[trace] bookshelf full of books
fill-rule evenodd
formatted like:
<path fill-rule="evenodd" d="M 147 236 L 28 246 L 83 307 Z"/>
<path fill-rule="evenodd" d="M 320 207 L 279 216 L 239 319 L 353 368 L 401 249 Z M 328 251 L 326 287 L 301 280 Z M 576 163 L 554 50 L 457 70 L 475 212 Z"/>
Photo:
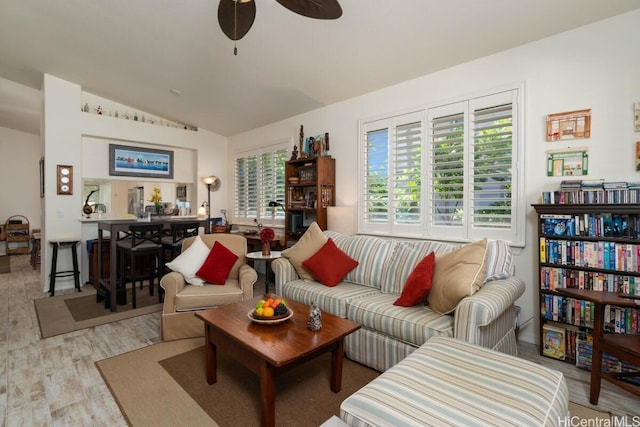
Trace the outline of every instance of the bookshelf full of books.
<path fill-rule="evenodd" d="M 579 289 L 616 293 L 625 298 L 638 299 L 639 304 L 627 306 L 606 305 L 604 312 L 603 326 L 605 333 L 629 334 L 640 335 L 640 205 L 629 203 L 589 203 L 567 202 L 565 191 L 565 201 L 561 203 L 547 203 L 533 205 L 538 219 L 539 302 L 541 311 L 540 322 L 540 351 L 542 355 L 570 362 L 581 368 L 590 369 L 595 307 L 593 302 L 563 295 L 562 289 Z M 603 366 L 611 372 L 621 372 L 634 371 L 638 368 L 604 353 Z"/>
<path fill-rule="evenodd" d="M 542 204 L 631 204 L 640 202 L 640 182 L 608 181 L 598 179 L 592 180 L 587 180 L 574 179 L 561 181 L 559 190 L 542 192 Z"/>

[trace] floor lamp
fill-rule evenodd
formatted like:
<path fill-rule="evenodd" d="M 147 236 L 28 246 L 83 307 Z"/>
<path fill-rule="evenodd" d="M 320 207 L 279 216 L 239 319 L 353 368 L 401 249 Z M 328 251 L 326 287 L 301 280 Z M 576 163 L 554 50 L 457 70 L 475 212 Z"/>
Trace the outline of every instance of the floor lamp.
<path fill-rule="evenodd" d="M 205 177 L 202 177 L 201 180 L 207 187 L 207 228 L 209 232 L 212 230 L 211 224 L 211 208 L 210 195 L 211 191 L 217 191 L 220 187 L 221 183 L 219 178 L 215 176 L 209 176 Z"/>

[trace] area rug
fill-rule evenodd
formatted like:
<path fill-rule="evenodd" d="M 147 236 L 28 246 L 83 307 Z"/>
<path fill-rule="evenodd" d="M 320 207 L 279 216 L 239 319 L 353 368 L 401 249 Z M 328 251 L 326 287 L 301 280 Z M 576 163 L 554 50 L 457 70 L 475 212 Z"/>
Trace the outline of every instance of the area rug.
<path fill-rule="evenodd" d="M 206 382 L 205 354 L 202 337 L 161 343 L 95 363 L 130 425 L 144 425 L 167 426 L 177 425 L 220 426 L 260 426 L 260 407 L 259 382 L 256 376 L 223 354 L 218 355 L 218 382 L 210 387 Z M 334 415 L 339 415 L 339 405 L 344 399 L 377 376 L 378 372 L 346 359 L 344 364 L 342 390 L 337 395 L 329 390 L 329 355 L 323 355 L 277 378 L 276 411 L 276 425 L 281 426 L 318 426 Z M 609 414 L 575 404 L 570 402 L 571 415 L 582 419 L 611 419 Z"/>
<path fill-rule="evenodd" d="M 4 256 L 0 256 L 0 274 L 10 273 L 10 259 L 8 255 L 2 255 Z"/>
<path fill-rule="evenodd" d="M 80 292 L 37 299 L 34 302 L 42 338 L 46 338 L 57 335 L 138 316 L 155 312 L 162 311 L 162 304 L 158 303 L 157 293 L 152 297 L 148 295 L 148 287 L 136 292 L 137 300 L 137 308 L 133 310 L 131 304 L 131 289 L 127 290 L 127 305 L 118 305 L 116 313 L 104 308 L 104 303 L 96 303 L 96 291 L 92 289 L 84 290 Z"/>

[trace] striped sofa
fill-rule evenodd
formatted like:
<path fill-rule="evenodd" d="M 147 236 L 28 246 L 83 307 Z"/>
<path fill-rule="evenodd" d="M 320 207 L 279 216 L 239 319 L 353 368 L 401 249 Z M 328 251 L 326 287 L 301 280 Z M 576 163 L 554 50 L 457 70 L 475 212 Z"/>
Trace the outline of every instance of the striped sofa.
<path fill-rule="evenodd" d="M 324 235 L 331 238 L 339 248 L 360 263 L 335 287 L 328 287 L 316 282 L 301 279 L 288 259 L 281 258 L 271 262 L 275 274 L 277 295 L 310 305 L 313 301 L 322 310 L 360 323 L 363 327 L 345 339 L 345 354 L 351 359 L 380 371 L 385 371 L 406 357 L 432 337 L 437 336 L 452 337 L 509 354 L 515 355 L 517 351 L 514 329 L 514 302 L 525 290 L 524 282 L 513 275 L 512 257 L 509 246 L 503 241 L 488 241 L 485 260 L 486 276 L 482 287 L 474 295 L 466 297 L 458 304 L 453 315 L 440 315 L 421 304 L 411 307 L 400 307 L 392 304 L 402 292 L 402 287 L 418 262 L 430 252 L 441 253 L 452 251 L 462 245 L 431 241 L 412 241 L 396 239 L 383 239 L 371 236 L 348 236 L 325 230 Z"/>
<path fill-rule="evenodd" d="M 531 362 L 450 338 L 434 337 L 398 364 L 385 372 L 342 402 L 339 415 L 348 425 L 360 427 L 381 426 L 555 426 L 569 425 L 568 392 L 566 381 L 562 373 Z"/>

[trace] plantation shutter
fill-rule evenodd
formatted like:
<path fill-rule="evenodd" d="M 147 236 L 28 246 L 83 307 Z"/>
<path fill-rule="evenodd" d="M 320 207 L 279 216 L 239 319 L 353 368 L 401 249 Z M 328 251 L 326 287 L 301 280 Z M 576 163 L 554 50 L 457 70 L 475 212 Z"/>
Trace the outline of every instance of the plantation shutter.
<path fill-rule="evenodd" d="M 361 199 L 363 207 L 362 212 L 363 222 L 367 225 L 369 232 L 378 229 L 385 229 L 389 221 L 389 128 L 389 122 L 385 121 L 368 123 L 364 127 L 364 143 L 362 151 L 362 162 L 363 166 L 362 187 L 363 192 Z"/>
<path fill-rule="evenodd" d="M 512 228 L 514 224 L 513 192 L 517 159 L 514 142 L 515 135 L 514 116 L 517 106 L 517 91 L 513 90 L 431 109 L 429 113 L 429 154 L 430 164 L 427 168 L 429 176 L 429 212 L 431 216 L 429 225 L 431 234 L 438 237 L 470 238 L 477 239 L 488 236 L 513 240 Z"/>
<path fill-rule="evenodd" d="M 284 213 L 282 209 L 273 209 L 268 206 L 270 201 L 278 201 L 284 204 L 285 184 L 284 171 L 287 153 L 287 149 L 281 149 L 275 151 L 262 154 L 261 157 L 260 167 L 261 173 L 259 200 L 260 221 L 265 224 L 276 219 L 284 220 Z"/>
<path fill-rule="evenodd" d="M 393 147 L 393 202 L 394 224 L 420 225 L 422 220 L 421 179 L 422 121 L 418 120 L 406 123 L 396 124 L 395 129 Z"/>
<path fill-rule="evenodd" d="M 475 99 L 470 102 L 470 110 L 473 116 L 471 133 L 473 152 L 470 167 L 473 183 L 470 193 L 472 214 L 471 219 L 472 227 L 477 230 L 474 234 L 481 235 L 486 229 L 501 230 L 510 232 L 514 224 L 514 203 L 513 194 L 517 156 L 514 153 L 514 113 L 517 93 L 510 91 Z"/>
<path fill-rule="evenodd" d="M 257 213 L 258 179 L 258 160 L 256 155 L 251 155 L 236 159 L 235 172 L 235 191 L 234 218 L 243 218 L 247 219 L 256 217 Z"/>
<path fill-rule="evenodd" d="M 363 145 L 361 155 L 362 184 L 361 188 L 362 218 L 360 229 L 367 232 L 378 233 L 390 232 L 408 234 L 420 233 L 422 226 L 422 214 L 421 155 L 423 135 L 422 114 L 418 112 L 405 114 L 382 120 L 373 121 L 361 124 Z"/>
<path fill-rule="evenodd" d="M 430 110 L 430 121 L 429 125 L 430 135 L 429 155 L 431 167 L 427 169 L 430 186 L 429 208 L 431 228 L 436 235 L 452 237 L 452 233 L 457 237 L 464 235 L 462 228 L 464 224 L 465 196 L 465 107 L 464 102 L 441 107 Z"/>
<path fill-rule="evenodd" d="M 234 222 L 249 225 L 255 224 L 254 219 L 266 226 L 284 223 L 284 212 L 280 209 L 273 209 L 267 206 L 270 201 L 284 202 L 285 186 L 284 170 L 290 143 L 281 142 L 275 145 L 252 151 L 236 154 L 235 168 Z"/>

